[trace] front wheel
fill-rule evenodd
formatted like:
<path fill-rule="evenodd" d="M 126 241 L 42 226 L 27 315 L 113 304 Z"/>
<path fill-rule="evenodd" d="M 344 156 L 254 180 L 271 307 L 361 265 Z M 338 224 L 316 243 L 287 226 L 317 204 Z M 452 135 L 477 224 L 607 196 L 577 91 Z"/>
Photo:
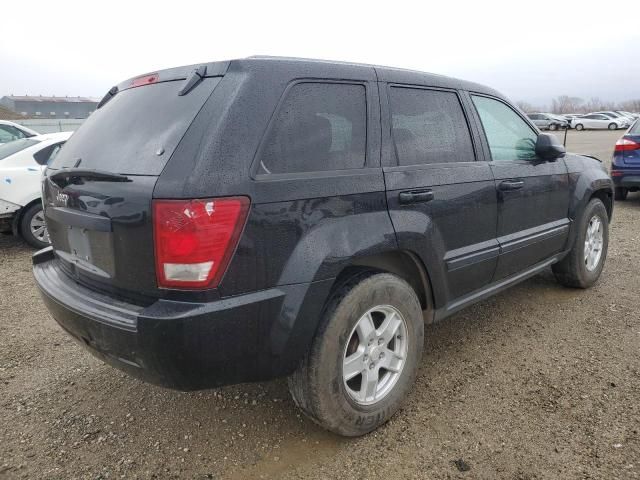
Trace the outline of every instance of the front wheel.
<path fill-rule="evenodd" d="M 554 131 L 556 131 L 558 128 L 559 127 L 555 124 L 550 124 L 549 126 L 549 130 Z"/>
<path fill-rule="evenodd" d="M 573 248 L 562 261 L 553 265 L 552 270 L 557 280 L 565 286 L 577 288 L 587 288 L 593 285 L 600 276 L 607 256 L 609 235 L 609 218 L 605 207 L 601 200 L 593 197 L 587 205 L 577 223 L 577 236 Z"/>
<path fill-rule="evenodd" d="M 577 124 L 575 127 L 576 130 L 581 131 L 585 128 L 584 127 L 583 124 Z"/>
<path fill-rule="evenodd" d="M 611 123 L 608 125 L 608 129 L 611 130 L 616 130 L 618 127 L 615 123 Z"/>
<path fill-rule="evenodd" d="M 324 428 L 343 436 L 359 436 L 372 431 L 387 421 L 401 406 L 414 382 L 422 354 L 424 325 L 420 303 L 413 289 L 403 280 L 391 274 L 370 272 L 357 275 L 343 285 L 332 297 L 327 306 L 317 334 L 308 353 L 297 370 L 289 379 L 289 388 L 295 402 L 310 418 Z"/>
<path fill-rule="evenodd" d="M 44 218 L 44 213 L 42 208 L 42 204 L 38 202 L 27 209 L 24 213 L 20 222 L 19 229 L 20 234 L 27 243 L 33 247 L 40 249 L 47 247 L 50 243 L 48 232 Z"/>

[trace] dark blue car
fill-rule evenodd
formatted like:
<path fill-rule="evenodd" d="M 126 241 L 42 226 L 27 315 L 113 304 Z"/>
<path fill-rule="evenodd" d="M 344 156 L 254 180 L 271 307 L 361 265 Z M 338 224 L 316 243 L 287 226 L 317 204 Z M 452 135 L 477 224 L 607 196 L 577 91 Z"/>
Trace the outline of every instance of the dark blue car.
<path fill-rule="evenodd" d="M 638 191 L 640 188 L 640 120 L 637 120 L 633 126 L 616 142 L 612 164 L 611 174 L 615 187 L 615 200 L 625 200 L 629 191 Z"/>

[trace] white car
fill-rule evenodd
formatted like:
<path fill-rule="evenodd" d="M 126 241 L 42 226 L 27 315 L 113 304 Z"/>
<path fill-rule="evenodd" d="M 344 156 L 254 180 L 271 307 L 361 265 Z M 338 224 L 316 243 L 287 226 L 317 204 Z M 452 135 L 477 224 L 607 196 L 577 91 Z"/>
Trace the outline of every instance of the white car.
<path fill-rule="evenodd" d="M 22 237 L 29 244 L 37 248 L 43 248 L 49 244 L 49 238 L 44 221 L 41 200 L 41 180 L 42 174 L 47 164 L 71 135 L 72 131 L 34 136 L 20 139 L 0 145 L 0 232 L 7 233 L 11 232 Z"/>
<path fill-rule="evenodd" d="M 603 114 L 593 113 L 590 114 L 574 117 L 571 122 L 571 127 L 577 130 L 592 129 L 605 129 L 614 130 L 624 128 L 625 124 L 620 120 L 611 118 Z"/>
<path fill-rule="evenodd" d="M 8 121 L 4 120 L 0 120 L 0 144 L 7 143 L 15 140 L 32 137 L 40 134 L 33 130 L 13 122 Z"/>
<path fill-rule="evenodd" d="M 613 111 L 599 111 L 597 112 L 592 112 L 592 113 L 605 115 L 607 117 L 618 121 L 622 123 L 622 128 L 627 128 L 633 123 L 632 119 L 626 116 Z"/>

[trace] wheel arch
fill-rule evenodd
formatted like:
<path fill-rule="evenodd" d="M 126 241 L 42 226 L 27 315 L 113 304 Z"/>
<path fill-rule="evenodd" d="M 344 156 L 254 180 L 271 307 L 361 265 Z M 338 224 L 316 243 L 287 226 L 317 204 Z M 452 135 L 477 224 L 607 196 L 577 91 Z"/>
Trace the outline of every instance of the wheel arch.
<path fill-rule="evenodd" d="M 390 273 L 396 275 L 404 280 L 412 287 L 419 299 L 425 321 L 429 323 L 433 322 L 434 302 L 434 296 L 428 271 L 417 255 L 412 252 L 404 250 L 398 250 L 379 253 L 367 256 L 356 257 L 342 269 L 336 278 L 331 289 L 332 293 L 354 275 L 358 274 L 365 270 Z"/>
<path fill-rule="evenodd" d="M 602 188 L 594 191 L 590 196 L 589 201 L 595 198 L 600 199 L 603 203 L 607 212 L 608 218 L 610 222 L 612 220 L 613 210 L 613 191 L 608 188 Z"/>
<path fill-rule="evenodd" d="M 37 197 L 27 203 L 18 210 L 18 213 L 14 216 L 12 224 L 12 232 L 14 236 L 21 237 L 20 230 L 20 224 L 23 218 L 26 211 L 34 205 L 42 201 L 41 197 Z"/>

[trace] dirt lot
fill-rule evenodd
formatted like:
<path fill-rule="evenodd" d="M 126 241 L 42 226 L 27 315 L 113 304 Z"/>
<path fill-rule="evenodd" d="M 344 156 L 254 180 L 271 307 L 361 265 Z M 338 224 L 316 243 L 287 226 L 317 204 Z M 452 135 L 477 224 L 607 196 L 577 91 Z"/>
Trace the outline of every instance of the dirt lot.
<path fill-rule="evenodd" d="M 31 249 L 12 237 L 0 237 L 0 478 L 362 478 L 507 478 L 512 479 L 571 478 L 624 479 L 640 477 L 640 298 L 640 194 L 631 194 L 628 201 L 616 205 L 608 259 L 601 281 L 588 292 L 558 286 L 549 271 L 426 330 L 426 352 L 415 387 L 403 411 L 377 432 L 356 440 L 343 440 L 320 430 L 300 415 L 289 397 L 285 381 L 239 386 L 186 394 L 146 385 L 100 363 L 75 344 L 48 316 L 33 284 L 30 268 Z M 607 159 L 620 132 L 569 132 L 569 149 Z"/>

